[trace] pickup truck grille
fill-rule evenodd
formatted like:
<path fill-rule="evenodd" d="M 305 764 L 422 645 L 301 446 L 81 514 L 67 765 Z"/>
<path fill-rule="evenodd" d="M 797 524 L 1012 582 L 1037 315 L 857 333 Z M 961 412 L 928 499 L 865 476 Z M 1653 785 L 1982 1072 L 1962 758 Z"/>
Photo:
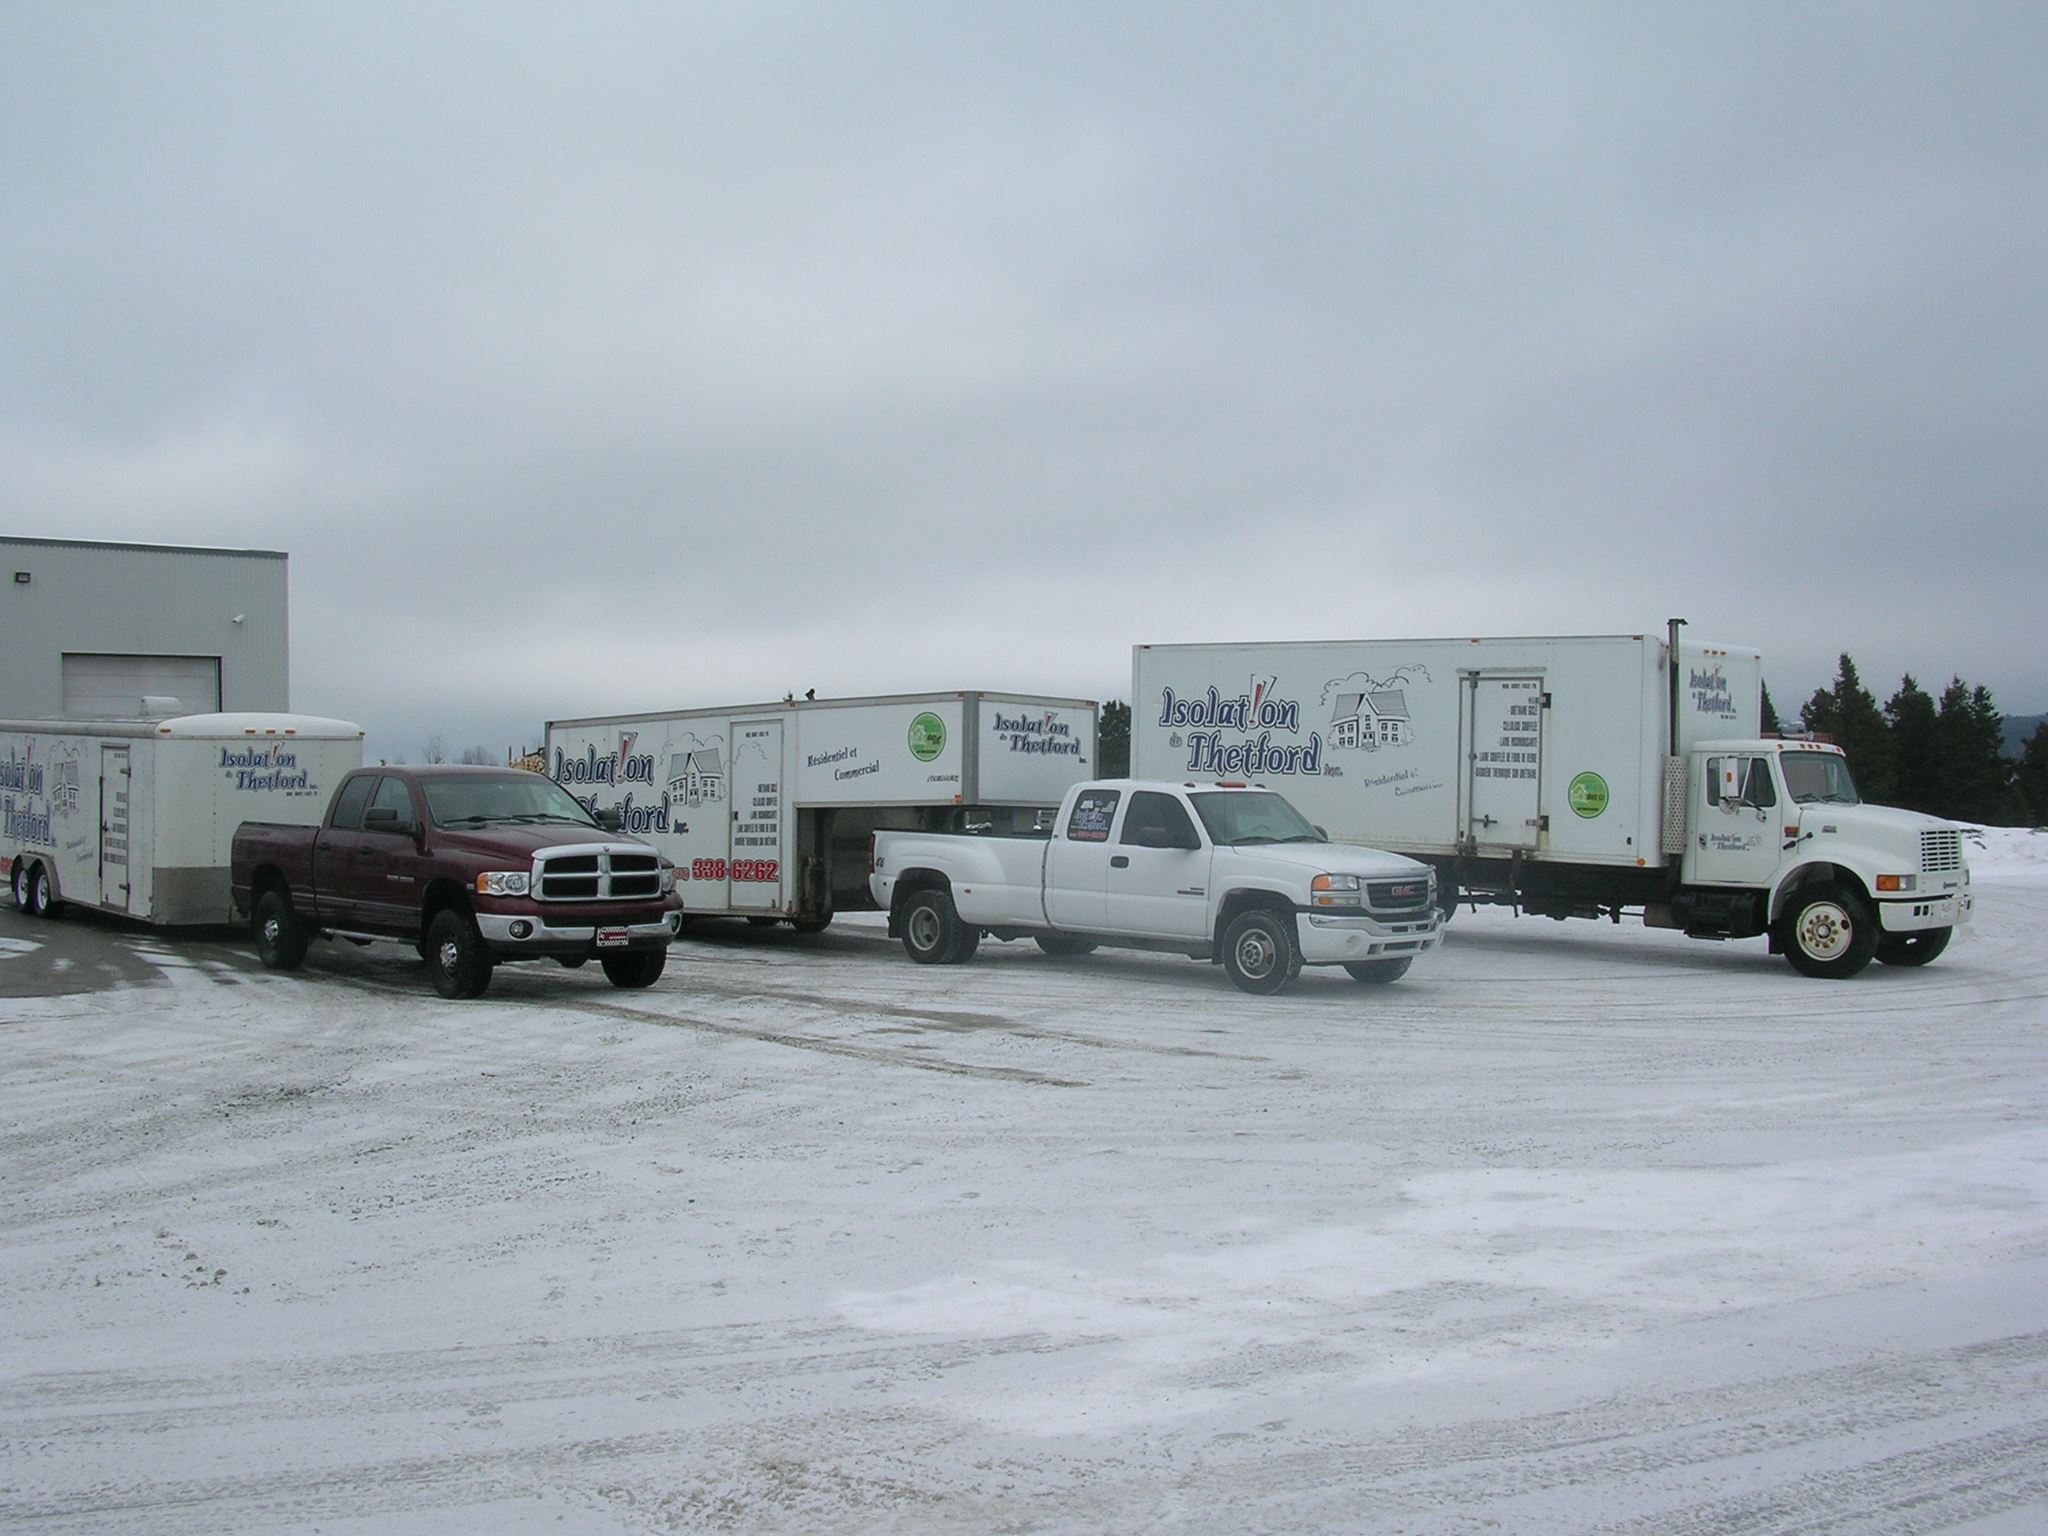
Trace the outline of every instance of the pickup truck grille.
<path fill-rule="evenodd" d="M 606 901 L 652 899 L 660 896 L 660 857 L 652 851 L 602 850 L 573 852 L 552 856 L 544 854 L 535 859 L 535 896 L 542 901 Z"/>
<path fill-rule="evenodd" d="M 1375 880 L 1367 883 L 1367 903 L 1369 910 L 1377 914 L 1419 913 L 1427 910 L 1431 903 L 1431 880 L 1425 872 L 1414 876 L 1393 880 Z"/>
<path fill-rule="evenodd" d="M 1960 829 L 1943 829 L 1921 832 L 1920 837 L 1922 870 L 1929 873 L 1958 871 L 1963 867 Z"/>

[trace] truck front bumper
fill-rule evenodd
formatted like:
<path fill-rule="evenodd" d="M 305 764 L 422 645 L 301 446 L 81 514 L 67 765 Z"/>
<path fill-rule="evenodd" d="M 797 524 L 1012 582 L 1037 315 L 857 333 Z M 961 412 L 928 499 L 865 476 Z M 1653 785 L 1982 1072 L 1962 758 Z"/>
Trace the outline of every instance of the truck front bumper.
<path fill-rule="evenodd" d="M 1438 945 L 1442 936 L 1442 918 L 1433 908 L 1427 916 L 1407 921 L 1393 921 L 1366 916 L 1297 913 L 1297 940 L 1304 964 L 1342 964 L 1419 955 Z"/>
<path fill-rule="evenodd" d="M 671 909 L 655 922 L 623 923 L 560 920 L 562 915 L 475 913 L 478 930 L 486 948 L 499 958 L 590 955 L 666 946 L 680 929 L 680 911 Z"/>
<path fill-rule="evenodd" d="M 1880 926 L 1886 933 L 1907 933 L 1954 927 L 1969 920 L 1973 909 L 1973 898 L 1969 892 L 1962 891 L 1931 898 L 1918 899 L 1880 900 L 1877 904 Z"/>

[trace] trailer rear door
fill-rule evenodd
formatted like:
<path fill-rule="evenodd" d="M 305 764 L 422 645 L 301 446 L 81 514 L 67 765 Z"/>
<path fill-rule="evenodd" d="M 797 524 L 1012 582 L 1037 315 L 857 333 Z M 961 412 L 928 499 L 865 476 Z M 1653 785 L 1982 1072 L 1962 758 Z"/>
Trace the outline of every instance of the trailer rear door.
<path fill-rule="evenodd" d="M 1464 676 L 1461 729 L 1465 775 L 1463 799 L 1465 837 L 1470 844 L 1484 848 L 1535 849 L 1542 831 L 1541 792 L 1544 686 L 1541 676 L 1503 676 L 1472 673 Z"/>
<path fill-rule="evenodd" d="M 776 912 L 783 905 L 782 886 L 783 834 L 783 721 L 777 719 L 733 722 L 731 786 L 730 909 Z"/>

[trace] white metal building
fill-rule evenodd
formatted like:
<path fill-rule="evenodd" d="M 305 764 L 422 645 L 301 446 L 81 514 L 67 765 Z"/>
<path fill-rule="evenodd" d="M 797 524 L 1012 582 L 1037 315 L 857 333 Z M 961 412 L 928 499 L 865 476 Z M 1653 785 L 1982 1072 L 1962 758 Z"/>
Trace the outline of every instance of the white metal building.
<path fill-rule="evenodd" d="M 8 636 L 6 665 L 0 668 L 0 717 L 45 719 L 288 710 L 287 555 L 283 552 L 0 536 L 0 632 Z"/>

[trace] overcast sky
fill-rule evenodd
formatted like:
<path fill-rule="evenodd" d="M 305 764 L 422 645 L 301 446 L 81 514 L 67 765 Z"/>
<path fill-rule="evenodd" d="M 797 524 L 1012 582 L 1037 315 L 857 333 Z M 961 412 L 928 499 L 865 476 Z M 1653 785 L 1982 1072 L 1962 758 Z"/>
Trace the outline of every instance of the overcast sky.
<path fill-rule="evenodd" d="M 1641 631 L 1684 616 L 1698 638 L 1759 645 L 1780 708 L 1795 707 L 1849 650 L 1882 701 L 1904 673 L 1988 683 L 2008 714 L 2047 710 L 2048 8 L 2037 4 L 1393 4 L 108 5 L 0 7 L 0 532 L 289 550 L 294 707 L 361 720 L 377 753 L 535 740 L 545 718 L 775 698 L 969 687 L 1127 698 L 1133 642 Z"/>

